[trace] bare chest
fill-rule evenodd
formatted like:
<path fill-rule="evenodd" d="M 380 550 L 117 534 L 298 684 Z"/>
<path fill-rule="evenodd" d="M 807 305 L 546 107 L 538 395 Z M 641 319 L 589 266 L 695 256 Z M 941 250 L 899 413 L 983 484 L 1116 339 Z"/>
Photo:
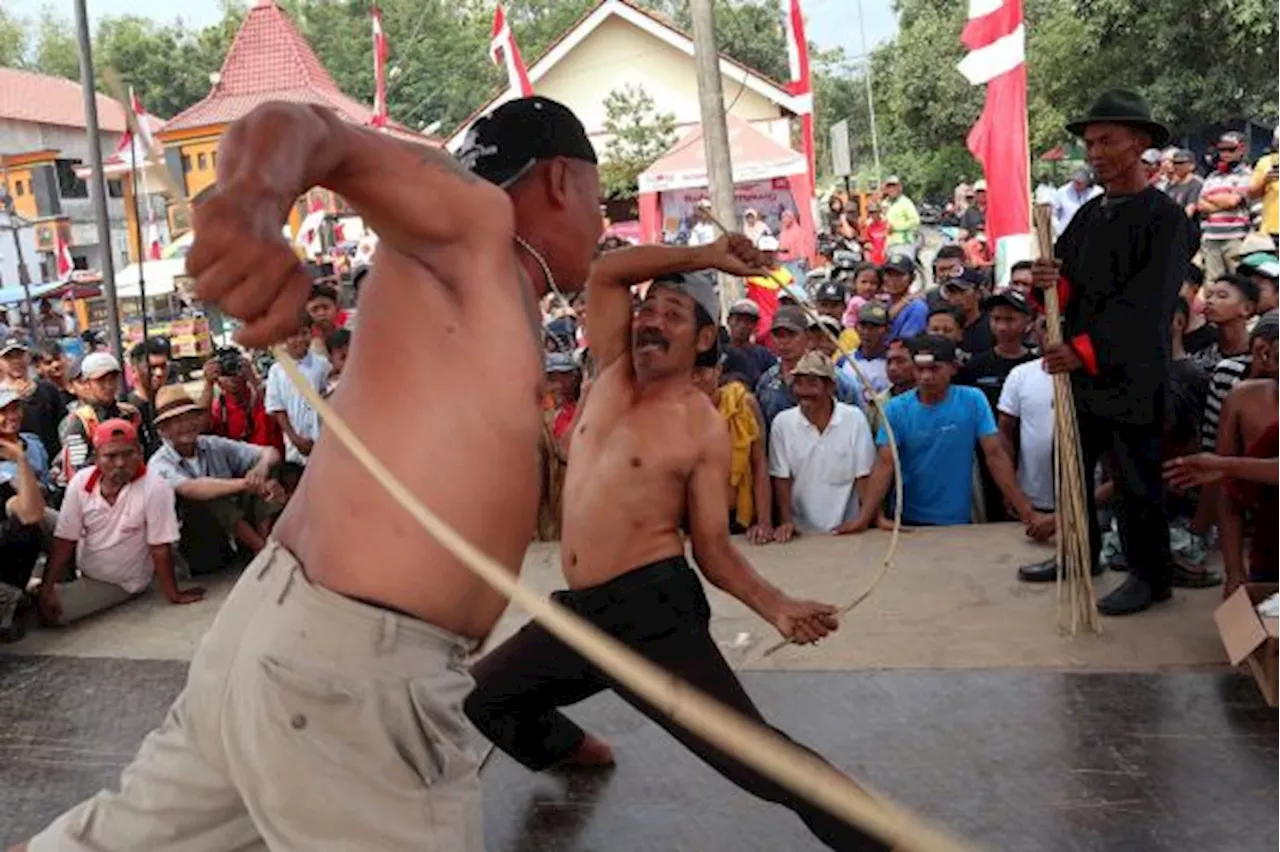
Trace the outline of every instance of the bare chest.
<path fill-rule="evenodd" d="M 636 401 L 630 393 L 611 392 L 607 395 L 593 395 L 575 429 L 571 450 L 569 480 L 618 483 L 627 482 L 632 487 L 643 484 L 682 486 L 696 463 L 696 448 L 689 432 L 687 411 L 684 405 L 677 403 Z"/>

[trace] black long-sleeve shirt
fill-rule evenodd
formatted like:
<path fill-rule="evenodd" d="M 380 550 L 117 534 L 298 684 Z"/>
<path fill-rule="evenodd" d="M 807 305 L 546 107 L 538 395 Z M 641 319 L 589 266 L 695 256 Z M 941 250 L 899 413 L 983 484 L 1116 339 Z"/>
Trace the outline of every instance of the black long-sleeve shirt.
<path fill-rule="evenodd" d="M 1067 286 L 1060 288 L 1065 338 L 1081 355 L 1087 366 L 1072 376 L 1077 404 L 1084 412 L 1133 425 L 1160 424 L 1169 371 L 1170 324 L 1175 302 L 1190 261 L 1192 233 L 1184 211 L 1165 194 L 1151 187 L 1129 196 L 1099 196 L 1082 206 L 1055 245 Z"/>

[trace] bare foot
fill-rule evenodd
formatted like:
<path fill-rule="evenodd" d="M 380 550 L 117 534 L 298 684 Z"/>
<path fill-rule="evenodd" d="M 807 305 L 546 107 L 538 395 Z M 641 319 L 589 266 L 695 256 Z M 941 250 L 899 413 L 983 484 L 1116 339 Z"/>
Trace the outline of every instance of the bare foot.
<path fill-rule="evenodd" d="M 575 768 L 606 768 L 615 766 L 615 762 L 612 750 L 606 742 L 588 733 L 582 742 L 574 751 L 561 761 L 560 766 Z"/>

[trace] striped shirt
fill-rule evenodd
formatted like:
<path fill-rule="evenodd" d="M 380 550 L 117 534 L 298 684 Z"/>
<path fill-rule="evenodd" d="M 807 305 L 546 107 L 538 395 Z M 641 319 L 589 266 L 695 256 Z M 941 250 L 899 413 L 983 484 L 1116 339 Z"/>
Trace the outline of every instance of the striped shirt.
<path fill-rule="evenodd" d="M 1228 357 L 1218 362 L 1211 374 L 1201 426 L 1201 435 L 1202 449 L 1207 452 L 1215 452 L 1217 447 L 1218 429 L 1222 406 L 1227 395 L 1236 384 L 1245 378 L 1251 363 L 1251 355 L 1238 355 Z"/>
<path fill-rule="evenodd" d="M 1235 207 L 1208 214 L 1202 224 L 1202 239 L 1220 241 L 1243 239 L 1248 233 L 1250 226 L 1250 216 L 1247 193 L 1251 180 L 1251 173 L 1243 163 L 1238 163 L 1227 173 L 1213 173 L 1205 177 L 1199 198 L 1213 200 L 1215 195 L 1233 193 L 1239 196 L 1241 203 Z"/>

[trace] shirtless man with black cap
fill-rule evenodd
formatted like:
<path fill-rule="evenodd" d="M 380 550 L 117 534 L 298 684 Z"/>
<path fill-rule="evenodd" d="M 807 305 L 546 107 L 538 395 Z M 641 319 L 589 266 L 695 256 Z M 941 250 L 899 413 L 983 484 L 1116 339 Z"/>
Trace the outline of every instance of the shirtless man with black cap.
<path fill-rule="evenodd" d="M 588 286 L 588 326 L 600 371 L 573 431 L 563 500 L 562 569 L 570 589 L 552 597 L 645 656 L 753 720 L 764 722 L 708 632 L 709 608 L 700 580 L 685 559 L 685 525 L 699 569 L 711 583 L 745 603 L 793 642 L 813 643 L 838 627 L 835 606 L 789 598 L 758 575 L 730 542 L 727 524 L 730 444 L 725 422 L 691 379 L 695 363 L 716 363 L 716 301 L 712 276 L 709 268 L 740 275 L 753 274 L 763 259 L 745 237 L 733 236 L 696 248 L 644 246 L 609 252 L 596 261 Z M 557 765 L 592 766 L 613 763 L 609 747 L 574 724 L 558 709 L 610 688 L 659 724 L 715 769 L 748 792 L 792 809 L 825 844 L 840 850 L 882 850 L 885 846 L 835 819 L 703 741 L 620 686 L 538 624 L 532 622 L 473 666 L 477 687 L 463 705 L 468 716 L 497 746 L 534 771 Z M 633 318 L 630 287 L 652 279 L 644 300 Z"/>
<path fill-rule="evenodd" d="M 161 727 L 147 737 L 116 792 L 103 792 L 67 813 L 29 843 L 29 849 L 122 852 L 347 849 L 482 852 L 480 788 L 459 703 L 473 686 L 463 662 L 505 608 L 506 601 L 447 553 L 400 508 L 332 436 L 321 433 L 301 484 L 275 529 L 275 538 L 245 571 L 192 660 L 188 682 Z M 295 328 L 312 284 L 279 232 L 298 195 L 317 184 L 341 194 L 382 238 L 361 302 L 361 326 L 332 405 L 417 497 L 492 557 L 517 571 L 534 527 L 538 496 L 539 388 L 543 379 L 536 299 L 554 280 L 575 290 L 585 281 L 602 227 L 595 156 L 581 124 L 565 107 L 532 97 L 505 104 L 474 127 L 463 152 L 471 175 L 445 154 L 342 122 L 333 112 L 307 105 L 268 104 L 233 125 L 221 144 L 217 189 L 195 209 L 196 241 L 187 260 L 200 298 L 245 321 L 241 343 L 255 348 L 283 338 Z M 415 363 L 415 381 L 438 397 L 466 400 L 445 410 L 404 389 L 404 375 L 387 365 Z"/>

